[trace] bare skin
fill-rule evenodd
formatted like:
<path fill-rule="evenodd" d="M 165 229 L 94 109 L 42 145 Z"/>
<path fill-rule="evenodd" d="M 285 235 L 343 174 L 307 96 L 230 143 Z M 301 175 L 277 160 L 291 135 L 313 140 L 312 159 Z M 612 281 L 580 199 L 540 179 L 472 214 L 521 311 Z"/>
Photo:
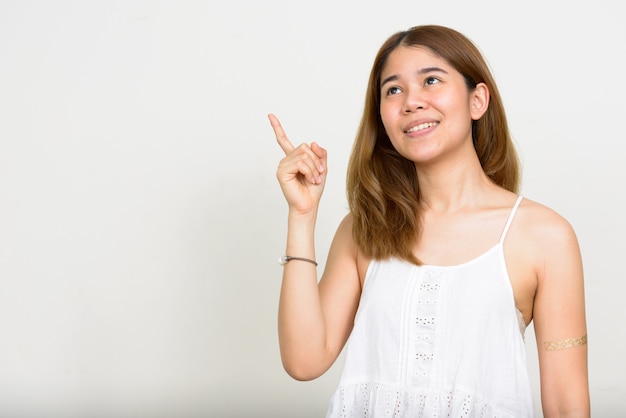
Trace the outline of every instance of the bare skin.
<path fill-rule="evenodd" d="M 391 81 L 382 85 L 381 116 L 387 132 L 397 150 L 415 163 L 423 204 L 423 233 L 415 245 L 414 254 L 427 265 L 456 265 L 475 258 L 496 244 L 517 196 L 493 183 L 483 172 L 472 144 L 471 121 L 481 117 L 489 104 L 489 90 L 481 85 L 468 92 L 460 75 L 444 61 L 418 48 L 399 47 L 390 56 L 381 79 Z M 587 334 L 584 304 L 583 272 L 580 252 L 575 234 L 568 222 L 554 211 L 538 203 L 524 198 L 504 242 L 505 258 L 517 308 L 522 314 L 527 325 L 534 320 L 539 356 L 543 412 L 545 417 L 590 417 L 587 369 L 587 345 L 580 344 L 561 350 L 545 350 L 543 343 L 581 337 Z M 363 257 L 352 237 L 352 219 L 348 214 L 338 227 L 329 252 L 325 269 L 318 284 L 318 273 L 314 264 L 294 260 L 285 265 L 279 305 L 279 337 L 282 361 L 287 372 L 297 380 L 309 380 L 320 376 L 333 364 L 350 335 L 370 260 Z M 289 207 L 286 255 L 315 259 L 314 230 L 318 207 L 327 175 L 327 152 L 316 143 L 293 146 L 275 115 L 268 115 L 278 142 L 286 155 L 277 168 L 277 177 Z M 422 68 L 438 68 L 435 72 L 418 72 Z M 406 127 L 418 125 L 419 129 L 409 131 Z"/>

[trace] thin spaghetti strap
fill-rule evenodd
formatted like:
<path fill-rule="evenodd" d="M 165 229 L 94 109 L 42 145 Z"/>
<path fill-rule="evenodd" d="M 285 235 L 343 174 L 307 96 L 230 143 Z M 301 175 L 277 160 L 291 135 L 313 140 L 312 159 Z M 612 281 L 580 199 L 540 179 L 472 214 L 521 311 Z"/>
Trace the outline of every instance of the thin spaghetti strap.
<path fill-rule="evenodd" d="M 523 198 L 520 194 L 517 200 L 511 211 L 504 228 L 499 241 L 501 243 L 503 243 L 514 217 L 517 210 Z"/>

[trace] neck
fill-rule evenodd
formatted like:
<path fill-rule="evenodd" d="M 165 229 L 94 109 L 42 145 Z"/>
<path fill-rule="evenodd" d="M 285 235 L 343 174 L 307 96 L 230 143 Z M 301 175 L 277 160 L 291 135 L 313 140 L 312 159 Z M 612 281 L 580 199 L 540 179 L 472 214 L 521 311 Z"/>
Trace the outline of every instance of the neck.
<path fill-rule="evenodd" d="M 463 209 L 481 204 L 489 193 L 498 188 L 483 171 L 477 156 L 473 154 L 452 163 L 423 166 L 416 165 L 421 201 L 425 210 L 429 210 L 439 213 L 453 213 Z"/>

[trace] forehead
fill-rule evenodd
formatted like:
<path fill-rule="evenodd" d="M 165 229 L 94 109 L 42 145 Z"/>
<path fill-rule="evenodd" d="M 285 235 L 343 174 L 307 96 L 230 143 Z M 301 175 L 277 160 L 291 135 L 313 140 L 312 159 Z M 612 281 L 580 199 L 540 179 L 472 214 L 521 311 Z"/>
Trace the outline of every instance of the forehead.
<path fill-rule="evenodd" d="M 420 46 L 403 46 L 399 46 L 390 53 L 381 71 L 381 80 L 390 75 L 396 74 L 400 75 L 401 73 L 418 71 L 423 68 L 428 68 L 437 67 L 445 70 L 449 72 L 454 71 L 453 67 L 445 60 L 428 48 Z"/>

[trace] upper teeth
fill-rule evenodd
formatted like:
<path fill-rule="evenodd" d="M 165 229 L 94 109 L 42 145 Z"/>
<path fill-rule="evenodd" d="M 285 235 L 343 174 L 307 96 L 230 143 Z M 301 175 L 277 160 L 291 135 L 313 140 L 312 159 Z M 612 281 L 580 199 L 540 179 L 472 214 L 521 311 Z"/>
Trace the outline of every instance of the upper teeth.
<path fill-rule="evenodd" d="M 433 122 L 429 122 L 427 123 L 423 123 L 415 126 L 406 131 L 406 133 L 409 133 L 424 129 L 434 126 L 437 123 Z"/>

